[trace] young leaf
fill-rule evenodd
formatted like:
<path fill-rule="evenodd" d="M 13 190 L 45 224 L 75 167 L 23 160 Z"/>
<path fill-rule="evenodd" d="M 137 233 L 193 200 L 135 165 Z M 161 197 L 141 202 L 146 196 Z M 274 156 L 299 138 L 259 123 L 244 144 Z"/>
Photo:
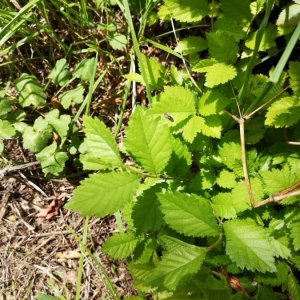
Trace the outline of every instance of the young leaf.
<path fill-rule="evenodd" d="M 113 235 L 107 240 L 106 240 L 102 247 L 102 252 L 103 252 L 116 259 L 124 259 L 130 255 L 136 247 L 138 240 L 137 238 L 126 233 L 117 233 Z"/>
<path fill-rule="evenodd" d="M 212 89 L 203 94 L 199 101 L 199 112 L 202 116 L 206 116 L 213 115 L 217 114 L 228 105 L 232 103 L 233 102 L 218 91 L 219 90 Z"/>
<path fill-rule="evenodd" d="M 16 131 L 14 127 L 11 124 L 11 123 L 6 120 L 1 120 L 0 118 L 0 138 L 9 138 L 15 135 Z"/>
<path fill-rule="evenodd" d="M 96 118 L 93 118 L 86 116 L 83 117 L 84 126 L 83 130 L 86 135 L 84 142 L 79 148 L 79 150 L 82 154 L 80 155 L 80 159 L 83 164 L 85 169 L 93 170 L 97 170 L 110 167 L 122 166 L 122 161 L 118 149 L 116 142 L 113 137 L 111 133 L 108 129 L 103 122 Z"/>
<path fill-rule="evenodd" d="M 294 124 L 298 122 L 300 118 L 300 99 L 297 97 L 284 97 L 277 101 L 272 104 L 271 105 L 268 109 L 268 111 L 266 115 L 266 119 L 265 124 L 271 126 L 275 126 L 275 128 L 285 127 L 289 127 Z"/>
<path fill-rule="evenodd" d="M 205 122 L 202 128 L 202 134 L 208 136 L 216 138 L 220 138 L 221 137 L 222 125 L 220 117 L 217 115 L 213 115 L 205 117 Z"/>
<path fill-rule="evenodd" d="M 203 38 L 194 36 L 190 36 L 190 37 L 185 38 L 178 42 L 178 44 L 174 50 L 185 55 L 191 54 L 192 53 L 196 53 L 205 50 L 207 47 L 207 42 Z"/>
<path fill-rule="evenodd" d="M 125 172 L 111 171 L 113 172 L 105 173 L 93 174 L 81 182 L 81 185 L 74 190 L 74 195 L 65 206 L 65 208 L 76 211 L 78 211 L 84 216 L 90 216 L 94 215 L 97 217 L 103 217 L 109 214 L 112 214 L 118 210 L 123 208 L 125 204 L 131 200 L 139 185 L 140 179 L 138 176 Z"/>
<path fill-rule="evenodd" d="M 59 100 L 60 100 L 62 106 L 66 109 L 70 107 L 72 101 L 73 101 L 78 104 L 82 103 L 84 90 L 83 86 L 79 85 L 73 89 L 66 92 L 59 96 Z"/>
<path fill-rule="evenodd" d="M 219 217 L 228 219 L 232 219 L 236 218 L 236 211 L 233 205 L 232 204 L 232 195 L 229 193 L 218 193 L 216 196 L 212 197 L 212 205 L 214 210 Z"/>
<path fill-rule="evenodd" d="M 191 0 L 165 0 L 165 5 L 168 9 L 170 15 L 175 19 L 182 22 L 191 22 L 200 21 L 203 17 L 209 13 L 209 7 L 206 0 L 199 0 L 195 1 Z"/>
<path fill-rule="evenodd" d="M 207 251 L 203 248 L 201 248 L 190 245 L 190 247 L 179 247 L 175 250 L 169 252 L 169 250 L 163 254 L 162 259 L 157 265 L 151 273 L 149 277 L 145 279 L 144 286 L 156 287 L 160 290 L 175 290 L 177 286 L 190 278 L 194 274 L 198 271 L 204 259 Z"/>
<path fill-rule="evenodd" d="M 233 63 L 236 61 L 238 52 L 238 46 L 234 39 L 226 34 L 227 33 L 219 32 L 211 32 L 206 34 L 210 56 L 215 59 L 219 62 L 229 63 Z"/>
<path fill-rule="evenodd" d="M 251 271 L 259 271 L 263 273 L 268 272 L 276 272 L 276 268 L 274 262 L 272 247 L 267 238 L 263 229 L 257 225 L 252 220 L 248 219 L 249 220 L 232 220 L 224 223 L 224 229 L 226 237 L 226 254 L 230 256 L 231 260 L 235 262 L 237 266 L 243 269 L 245 268 Z"/>
<path fill-rule="evenodd" d="M 18 91 L 19 95 L 19 102 L 23 108 L 32 105 L 35 107 L 46 103 L 46 95 L 43 90 L 40 84 L 35 76 L 24 73 L 16 80 L 16 90 Z"/>
<path fill-rule="evenodd" d="M 186 235 L 195 237 L 200 236 L 202 237 L 207 236 L 217 236 L 219 233 L 219 228 L 208 201 L 201 197 L 200 196 L 184 194 L 177 192 L 169 192 L 164 194 L 160 193 L 157 195 L 161 204 L 161 210 L 164 215 L 164 219 L 170 227 L 178 232 Z"/>
<path fill-rule="evenodd" d="M 51 111 L 45 116 L 45 118 L 51 126 L 52 125 L 55 130 L 61 138 L 67 137 L 66 136 L 69 129 L 69 125 L 71 121 L 71 117 L 68 115 L 63 115 L 59 116 L 59 110 L 57 109 L 55 109 Z"/>
<path fill-rule="evenodd" d="M 124 144 L 127 150 L 132 156 L 141 166 L 145 170 L 154 174 L 159 174 L 165 167 L 170 158 L 172 149 L 171 150 L 169 131 L 168 126 L 160 121 L 160 118 L 150 114 L 139 105 L 136 109 L 129 122 L 129 126 L 126 132 L 128 137 L 124 140 Z"/>
<path fill-rule="evenodd" d="M 195 115 L 189 119 L 187 123 L 183 128 L 182 135 L 184 139 L 185 140 L 191 144 L 197 135 L 197 133 L 201 132 L 205 124 L 205 119 L 199 116 L 195 116 Z"/>
<path fill-rule="evenodd" d="M 223 18 L 225 17 L 218 19 L 214 22 L 214 31 L 218 32 L 225 33 L 229 36 L 233 37 L 236 42 L 237 42 L 242 39 L 246 36 L 246 34 L 241 27 L 237 25 L 237 22 L 230 18 Z"/>
<path fill-rule="evenodd" d="M 93 72 L 96 62 L 96 58 L 92 57 L 94 58 L 87 59 L 83 59 L 77 66 L 73 74 L 75 76 L 73 77 L 79 78 L 83 81 L 90 81 L 92 78 L 94 72 Z"/>
<path fill-rule="evenodd" d="M 137 201 L 134 206 L 132 212 L 132 217 L 136 230 L 137 234 L 157 231 L 164 223 L 162 214 L 159 209 L 159 205 L 158 198 L 156 194 L 162 190 L 166 186 L 163 184 L 158 184 L 153 186 L 149 189 L 144 191 L 143 194 L 137 197 Z"/>
<path fill-rule="evenodd" d="M 54 141 L 52 144 L 45 148 L 40 152 L 36 154 L 37 159 L 41 161 L 41 165 L 44 173 L 46 174 L 49 173 L 56 175 L 57 175 L 64 170 L 65 164 L 65 163 L 68 159 L 68 155 L 66 153 L 62 152 L 57 152 L 57 145 Z"/>
<path fill-rule="evenodd" d="M 229 188 L 229 189 L 234 187 L 237 183 L 236 181 L 236 177 L 233 172 L 231 172 L 225 169 L 223 169 L 218 175 L 217 179 L 216 181 L 219 186 L 225 188 Z"/>
<path fill-rule="evenodd" d="M 67 65 L 67 61 L 64 57 L 63 59 L 57 60 L 55 66 L 50 73 L 49 72 L 48 78 L 52 79 L 55 85 L 56 84 L 62 86 L 67 83 L 70 78 L 70 72 L 66 69 Z"/>
<path fill-rule="evenodd" d="M 149 109 L 149 113 L 154 115 L 161 116 L 165 113 L 167 113 L 173 118 L 174 122 L 168 122 L 168 126 L 174 127 L 187 118 L 192 115 L 196 112 L 194 102 L 194 96 L 192 92 L 188 89 L 180 86 L 173 87 L 165 87 L 165 91 L 158 95 L 160 101 L 153 103 L 153 107 Z"/>

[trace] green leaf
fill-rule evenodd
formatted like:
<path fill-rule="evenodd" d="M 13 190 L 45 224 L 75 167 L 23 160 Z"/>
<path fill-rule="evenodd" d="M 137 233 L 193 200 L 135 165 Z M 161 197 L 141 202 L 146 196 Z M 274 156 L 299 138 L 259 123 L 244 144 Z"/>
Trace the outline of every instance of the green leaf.
<path fill-rule="evenodd" d="M 197 135 L 197 133 L 201 132 L 205 124 L 205 122 L 204 118 L 195 115 L 190 118 L 185 126 L 184 126 L 182 134 L 183 137 L 187 142 L 192 143 L 195 138 Z"/>
<path fill-rule="evenodd" d="M 12 102 L 9 100 L 1 99 L 1 96 L 0 98 L 0 117 L 6 117 L 8 112 L 10 112 L 12 109 L 11 104 L 12 106 Z"/>
<path fill-rule="evenodd" d="M 159 174 L 165 167 L 170 158 L 172 149 L 171 149 L 168 125 L 162 123 L 159 118 L 151 114 L 140 106 L 139 105 L 136 109 L 129 122 L 129 126 L 126 132 L 128 137 L 124 140 L 124 144 L 127 150 L 132 156 L 141 166 L 145 170 L 154 174 Z"/>
<path fill-rule="evenodd" d="M 65 167 L 65 163 L 68 159 L 68 155 L 66 153 L 62 152 L 57 152 L 57 145 L 54 141 L 53 143 L 45 148 L 40 152 L 36 154 L 37 159 L 42 162 L 41 163 L 41 164 L 43 171 L 46 175 L 49 173 L 56 175 L 60 175 L 58 174 L 63 171 Z"/>
<path fill-rule="evenodd" d="M 221 5 L 221 8 L 224 13 L 224 17 L 229 18 L 234 20 L 238 23 L 245 25 L 249 23 L 252 17 L 250 9 L 250 1 L 248 0 L 241 1 L 239 0 L 222 0 L 220 1 Z"/>
<path fill-rule="evenodd" d="M 48 295 L 40 293 L 38 293 L 37 298 L 37 300 L 60 300 L 60 298 L 55 297 Z"/>
<path fill-rule="evenodd" d="M 233 169 L 234 164 L 236 160 L 241 159 L 241 151 L 240 144 L 232 142 L 228 142 L 230 143 L 223 143 L 222 146 L 219 146 L 219 153 L 223 163 L 224 163 L 228 168 Z"/>
<path fill-rule="evenodd" d="M 71 117 L 68 115 L 63 115 L 59 116 L 59 114 L 60 114 L 58 109 L 55 109 L 51 111 L 45 116 L 45 118 L 51 126 L 52 125 L 55 130 L 61 138 L 67 137 L 66 136 L 69 129 L 69 125 L 71 121 Z"/>
<path fill-rule="evenodd" d="M 201 131 L 203 135 L 210 136 L 210 137 L 219 138 L 221 137 L 222 125 L 220 117 L 217 115 L 211 115 L 206 117 L 205 118 L 205 122 L 203 126 Z"/>
<path fill-rule="evenodd" d="M 211 32 L 206 34 L 210 56 L 215 59 L 219 62 L 230 63 L 234 63 L 237 59 L 238 50 L 238 46 L 234 39 L 230 36 L 223 32 Z"/>
<path fill-rule="evenodd" d="M 267 272 L 266 274 L 258 273 L 256 274 L 254 280 L 259 281 L 257 282 L 263 283 L 270 286 L 279 286 L 285 282 L 286 282 L 289 271 L 289 267 L 284 263 L 282 262 L 278 262 L 276 265 L 276 272 L 272 273 Z"/>
<path fill-rule="evenodd" d="M 292 299 L 296 300 L 300 299 L 300 287 L 295 277 L 292 273 L 288 275 L 287 280 L 287 287 L 288 291 L 290 294 L 292 298 Z"/>
<path fill-rule="evenodd" d="M 265 124 L 271 126 L 275 126 L 276 128 L 283 127 L 288 127 L 298 122 L 300 118 L 300 99 L 297 97 L 284 97 L 270 105 L 270 106 L 266 115 L 266 119 Z"/>
<path fill-rule="evenodd" d="M 202 116 L 206 116 L 213 115 L 218 113 L 228 105 L 232 103 L 232 101 L 224 96 L 217 90 L 212 89 L 203 94 L 199 101 L 199 112 Z"/>
<path fill-rule="evenodd" d="M 206 0 L 196 0 L 198 1 L 190 0 L 165 0 L 165 5 L 168 9 L 170 15 L 175 19 L 182 22 L 192 22 L 199 21 L 205 16 L 209 13 L 209 7 Z"/>
<path fill-rule="evenodd" d="M 236 218 L 236 211 L 233 205 L 232 204 L 232 197 L 230 193 L 218 193 L 216 196 L 212 197 L 212 205 L 214 210 L 218 216 L 222 218 L 231 219 Z"/>
<path fill-rule="evenodd" d="M 123 77 L 131 81 L 138 82 L 140 82 L 144 84 L 145 83 L 143 78 L 140 74 L 136 73 L 131 73 L 123 75 Z"/>
<path fill-rule="evenodd" d="M 237 25 L 237 22 L 232 19 L 223 17 L 218 19 L 214 22 L 214 31 L 224 33 L 231 37 L 237 42 L 244 38 L 245 38 L 246 34 L 241 27 Z"/>
<path fill-rule="evenodd" d="M 300 67 L 300 62 L 289 62 L 289 65 L 290 85 L 293 91 L 296 96 L 300 96 L 300 75 L 298 71 L 299 71 Z"/>
<path fill-rule="evenodd" d="M 155 59 L 150 57 L 150 58 L 143 54 L 141 54 L 141 59 L 139 62 L 139 67 L 141 71 L 141 64 L 143 64 L 145 72 L 144 76 L 146 76 L 147 80 L 147 82 L 150 86 L 151 89 L 157 89 L 161 88 L 164 84 L 164 79 L 166 72 L 166 70 L 164 66 Z"/>
<path fill-rule="evenodd" d="M 11 123 L 6 120 L 1 120 L 0 118 L 0 138 L 10 138 L 16 134 L 16 130 L 15 129 L 11 124 Z"/>
<path fill-rule="evenodd" d="M 122 162 L 116 142 L 108 128 L 99 119 L 86 116 L 83 117 L 84 126 L 83 130 L 86 135 L 84 142 L 79 148 L 79 150 L 82 154 L 80 155 L 80 159 L 83 164 L 85 169 L 93 170 L 97 170 L 110 167 L 122 166 Z"/>
<path fill-rule="evenodd" d="M 290 223 L 291 236 L 293 240 L 292 240 L 294 248 L 295 252 L 296 251 L 300 249 L 300 218 L 298 219 L 295 218 L 291 224 Z"/>
<path fill-rule="evenodd" d="M 112 34 L 108 34 L 107 37 L 107 39 L 111 47 L 115 50 L 120 50 L 126 46 L 127 44 L 127 40 L 125 35 L 117 33 L 118 32 L 113 32 Z"/>
<path fill-rule="evenodd" d="M 190 36 L 186 38 L 185 38 L 178 42 L 178 43 L 175 49 L 174 48 L 175 51 L 183 54 L 186 55 L 199 52 L 205 50 L 207 47 L 207 42 L 203 38 L 195 36 Z"/>
<path fill-rule="evenodd" d="M 132 217 L 136 230 L 137 234 L 157 231 L 164 223 L 162 214 L 159 208 L 159 203 L 158 198 L 156 194 L 162 190 L 166 186 L 163 184 L 158 184 L 153 186 L 149 189 L 144 191 L 142 195 L 138 196 L 135 204 L 132 211 Z"/>
<path fill-rule="evenodd" d="M 107 240 L 106 240 L 101 249 L 103 253 L 105 253 L 116 259 L 124 259 L 130 255 L 136 247 L 138 240 L 137 238 L 126 233 L 117 233 L 113 235 Z"/>
<path fill-rule="evenodd" d="M 92 57 L 94 58 L 86 59 L 86 58 L 81 61 L 80 62 L 77 66 L 73 74 L 73 75 L 75 78 L 79 78 L 83 81 L 90 81 L 92 78 L 94 73 L 94 69 L 96 62 L 96 58 Z"/>
<path fill-rule="evenodd" d="M 276 46 L 276 44 L 275 40 L 277 36 L 277 28 L 275 25 L 271 24 L 269 24 L 265 30 L 263 34 L 262 39 L 259 46 L 259 51 L 265 51 L 271 48 Z M 249 35 L 249 36 L 247 39 L 245 44 L 249 49 L 254 50 L 255 46 L 257 31 L 256 31 Z"/>
<path fill-rule="evenodd" d="M 245 268 L 251 271 L 259 271 L 263 273 L 268 272 L 276 272 L 276 268 L 274 262 L 272 247 L 267 238 L 263 229 L 255 224 L 253 220 L 247 219 L 249 220 L 233 220 L 225 222 L 223 225 L 226 237 L 226 254 L 230 256 L 231 260 L 237 264 L 241 269 Z"/>
<path fill-rule="evenodd" d="M 52 135 L 52 128 L 48 123 L 48 122 L 41 117 L 40 117 L 36 119 L 33 127 L 27 126 L 23 134 L 23 146 L 33 152 L 39 152 L 43 150 L 49 139 Z"/>
<path fill-rule="evenodd" d="M 286 35 L 293 31 L 294 29 L 298 24 L 300 20 L 300 7 L 299 3 L 298 3 L 291 5 L 287 5 L 281 12 L 276 22 L 276 24 L 278 27 L 278 34 L 281 35 Z"/>
<path fill-rule="evenodd" d="M 64 109 L 66 109 L 70 107 L 72 101 L 73 101 L 78 104 L 82 103 L 83 102 L 83 98 L 84 88 L 80 85 L 75 88 L 66 92 L 59 96 L 59 99 Z"/>
<path fill-rule="evenodd" d="M 172 176 L 181 177 L 188 173 L 189 172 L 191 163 L 192 163 L 191 154 L 188 149 L 186 145 L 182 143 L 179 139 L 174 138 L 173 140 L 172 138 L 172 144 L 171 146 L 172 150 L 172 154 L 167 166 L 165 170 L 167 174 Z"/>
<path fill-rule="evenodd" d="M 81 181 L 81 185 L 74 190 L 74 195 L 65 206 L 65 208 L 76 211 L 78 211 L 84 216 L 90 216 L 103 217 L 109 214 L 112 214 L 118 210 L 123 208 L 125 204 L 131 200 L 139 185 L 140 179 L 138 176 L 125 172 L 111 171 L 113 172 L 94 174 L 90 175 L 87 179 Z"/>
<path fill-rule="evenodd" d="M 236 177 L 233 172 L 231 172 L 225 169 L 223 169 L 218 175 L 217 180 L 216 180 L 218 185 L 221 187 L 230 189 L 234 187 L 237 183 L 236 181 Z"/>
<path fill-rule="evenodd" d="M 164 219 L 170 227 L 178 232 L 186 235 L 195 237 L 198 236 L 204 237 L 205 236 L 217 236 L 219 233 L 219 229 L 210 205 L 207 200 L 199 196 L 184 194 L 177 192 L 169 192 L 164 194 L 160 193 L 157 195 L 161 204 L 161 210 L 164 215 Z"/>
<path fill-rule="evenodd" d="M 42 105 L 46 103 L 46 95 L 43 90 L 40 84 L 35 76 L 24 73 L 16 80 L 15 88 L 19 94 L 19 102 L 23 108 L 32 105 L 35 107 Z"/>
<path fill-rule="evenodd" d="M 151 273 L 149 277 L 145 279 L 144 285 L 158 288 L 158 290 L 164 289 L 171 290 L 175 290 L 177 286 L 190 278 L 194 274 L 198 271 L 205 257 L 206 253 L 205 248 L 201 248 L 190 245 L 189 247 L 185 246 L 179 247 L 172 251 L 168 251 L 163 254 L 161 261 L 159 261 L 157 265 Z"/>
<path fill-rule="evenodd" d="M 212 88 L 218 85 L 223 84 L 236 77 L 237 73 L 236 69 L 231 65 L 228 65 L 224 63 L 212 62 L 213 63 L 210 62 L 208 66 L 202 61 L 194 66 L 192 70 L 198 72 L 206 72 L 206 81 L 205 86 Z"/>
<path fill-rule="evenodd" d="M 62 86 L 67 83 L 70 78 L 71 75 L 69 71 L 66 69 L 67 65 L 67 61 L 64 57 L 63 59 L 57 60 L 55 66 L 50 73 L 49 72 L 48 78 L 52 79 L 55 85 L 56 84 Z"/>

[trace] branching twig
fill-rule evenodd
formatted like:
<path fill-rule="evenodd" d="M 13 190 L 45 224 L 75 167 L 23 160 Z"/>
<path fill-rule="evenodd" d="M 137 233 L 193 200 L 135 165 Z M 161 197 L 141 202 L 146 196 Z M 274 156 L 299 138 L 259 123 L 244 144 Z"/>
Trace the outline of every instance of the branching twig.
<path fill-rule="evenodd" d="M 31 166 L 40 164 L 40 162 L 38 161 L 34 161 L 36 162 L 31 162 L 19 165 L 14 166 L 10 166 L 5 168 L 1 170 L 0 171 L 0 178 L 4 177 L 7 173 L 22 169 L 26 168 Z"/>

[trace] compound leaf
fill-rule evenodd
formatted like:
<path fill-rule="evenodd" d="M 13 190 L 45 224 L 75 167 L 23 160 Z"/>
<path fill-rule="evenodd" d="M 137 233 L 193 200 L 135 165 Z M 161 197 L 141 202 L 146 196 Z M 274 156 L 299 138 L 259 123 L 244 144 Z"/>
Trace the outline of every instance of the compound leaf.
<path fill-rule="evenodd" d="M 74 195 L 65 206 L 65 208 L 75 211 L 79 211 L 84 216 L 90 216 L 103 217 L 109 214 L 112 214 L 118 210 L 123 208 L 126 203 L 131 200 L 139 185 L 140 177 L 131 173 L 112 171 L 113 172 L 94 174 L 90 175 L 87 179 L 81 181 L 81 185 L 74 190 Z"/>
<path fill-rule="evenodd" d="M 276 270 L 273 254 L 273 250 L 271 245 L 267 238 L 263 229 L 257 225 L 252 220 L 248 219 L 249 220 L 232 220 L 224 223 L 224 229 L 226 236 L 226 253 L 230 256 L 231 260 L 235 262 L 237 266 L 243 269 L 245 268 L 252 271 L 258 270 L 263 273 L 268 272 L 275 272 Z"/>
<path fill-rule="evenodd" d="M 186 235 L 195 237 L 198 236 L 204 237 L 205 236 L 217 236 L 219 233 L 219 229 L 210 205 L 207 200 L 199 196 L 184 194 L 177 192 L 169 192 L 164 194 L 160 193 L 157 195 L 161 204 L 161 210 L 164 215 L 164 220 L 168 223 L 170 227 L 178 232 Z"/>

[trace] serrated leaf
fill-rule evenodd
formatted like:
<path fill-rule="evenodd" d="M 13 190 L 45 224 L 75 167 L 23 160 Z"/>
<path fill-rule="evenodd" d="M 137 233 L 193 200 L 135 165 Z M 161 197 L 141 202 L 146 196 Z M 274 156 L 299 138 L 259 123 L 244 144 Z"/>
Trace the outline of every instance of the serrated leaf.
<path fill-rule="evenodd" d="M 290 80 L 290 85 L 293 91 L 296 96 L 300 96 L 300 76 L 299 72 L 300 66 L 300 62 L 289 62 L 289 73 L 290 77 L 289 82 Z"/>
<path fill-rule="evenodd" d="M 166 70 L 164 66 L 159 62 L 155 59 L 151 57 L 147 57 L 146 55 L 142 54 L 141 55 L 141 59 L 139 62 L 139 68 L 141 71 L 141 64 L 143 64 L 145 73 L 144 75 L 147 79 L 147 83 L 149 84 L 151 89 L 157 89 L 161 88 L 164 84 L 164 79 L 166 72 Z M 145 82 L 145 77 L 144 80 Z"/>
<path fill-rule="evenodd" d="M 196 0 L 198 1 L 190 0 L 165 0 L 165 5 L 168 9 L 170 15 L 175 19 L 182 22 L 191 22 L 200 21 L 203 17 L 209 13 L 209 7 L 206 0 Z"/>
<path fill-rule="evenodd" d="M 179 139 L 174 138 L 172 141 L 172 145 L 171 146 L 172 150 L 172 154 L 167 166 L 165 170 L 167 174 L 178 177 L 181 177 L 188 173 L 189 169 L 190 171 L 190 166 L 192 162 L 191 158 L 191 154 L 188 149 L 186 145 L 182 143 Z"/>
<path fill-rule="evenodd" d="M 70 78 L 71 75 L 69 71 L 66 69 L 67 65 L 67 61 L 64 57 L 63 59 L 57 60 L 55 64 L 55 66 L 51 71 L 48 76 L 48 78 L 52 79 L 55 85 L 56 84 L 62 86 L 67 83 Z"/>
<path fill-rule="evenodd" d="M 188 187 L 188 190 L 191 192 L 195 192 L 195 193 L 208 189 L 212 189 L 210 188 L 214 185 L 216 177 L 214 171 L 208 167 L 207 168 L 203 167 L 202 167 L 200 171 L 193 179 L 191 183 Z"/>
<path fill-rule="evenodd" d="M 274 273 L 264 273 L 266 274 L 258 273 L 256 274 L 254 280 L 259 281 L 257 282 L 263 283 L 270 286 L 279 286 L 285 282 L 286 282 L 289 271 L 289 267 L 284 263 L 282 262 L 278 262 L 276 265 L 276 272 Z"/>
<path fill-rule="evenodd" d="M 192 53 L 196 53 L 205 50 L 207 47 L 207 42 L 203 38 L 196 36 L 190 36 L 188 37 L 183 39 L 179 41 L 174 51 L 187 55 Z"/>
<path fill-rule="evenodd" d="M 219 32 L 211 32 L 206 34 L 210 56 L 215 59 L 219 62 L 229 63 L 233 63 L 236 61 L 238 52 L 238 46 L 234 39 L 226 34 L 227 33 Z"/>
<path fill-rule="evenodd" d="M 143 78 L 140 74 L 136 73 L 131 73 L 123 75 L 123 77 L 131 81 L 144 83 L 144 79 Z"/>
<path fill-rule="evenodd" d="M 103 217 L 109 214 L 112 214 L 118 210 L 123 208 L 125 204 L 131 200 L 139 185 L 140 177 L 131 173 L 112 171 L 113 172 L 93 174 L 86 179 L 81 181 L 81 185 L 74 190 L 74 195 L 65 206 L 65 208 L 75 211 L 79 211 L 84 216 L 90 216 Z"/>
<path fill-rule="evenodd" d="M 16 130 L 15 129 L 11 124 L 11 123 L 6 120 L 1 120 L 0 118 L 0 138 L 10 138 L 16 134 Z"/>
<path fill-rule="evenodd" d="M 231 172 L 225 169 L 224 169 L 218 174 L 216 182 L 219 186 L 224 188 L 228 188 L 228 189 L 232 188 L 237 184 L 236 179 L 236 177 L 233 172 Z"/>
<path fill-rule="evenodd" d="M 36 154 L 37 159 L 42 162 L 41 163 L 41 164 L 43 171 L 46 175 L 50 173 L 54 175 L 59 175 L 59 173 L 63 171 L 65 167 L 65 163 L 68 159 L 68 155 L 66 153 L 57 151 L 57 145 L 54 141 L 53 143 L 45 148 L 40 152 Z"/>
<path fill-rule="evenodd" d="M 231 260 L 235 262 L 241 269 L 245 268 L 251 271 L 259 271 L 263 273 L 268 272 L 276 272 L 275 262 L 272 253 L 272 247 L 267 238 L 263 229 L 257 225 L 252 220 L 248 219 L 249 220 L 233 220 L 225 222 L 223 225 L 226 237 L 226 254 L 230 256 Z"/>
<path fill-rule="evenodd" d="M 266 115 L 266 119 L 265 124 L 271 126 L 275 126 L 275 128 L 282 127 L 288 127 L 298 122 L 300 118 L 300 99 L 297 97 L 284 97 L 277 101 L 272 104 L 271 105 L 268 109 L 268 111 Z"/>
<path fill-rule="evenodd" d="M 294 246 L 294 250 L 296 251 L 300 249 L 300 219 L 294 219 L 292 223 L 290 225 L 291 234 L 293 246 Z"/>
<path fill-rule="evenodd" d="M 236 69 L 231 65 L 226 65 L 225 63 L 221 63 L 215 62 L 208 66 L 203 67 L 203 63 L 199 63 L 193 67 L 193 71 L 200 72 L 206 72 L 205 79 L 206 77 L 206 81 L 205 85 L 210 88 L 214 88 L 213 87 L 218 85 L 223 84 L 236 77 L 237 73 Z"/>
<path fill-rule="evenodd" d="M 300 20 L 300 7 L 299 3 L 291 5 L 288 5 L 282 10 L 277 19 L 276 24 L 278 27 L 278 34 L 281 35 L 286 35 L 293 31 L 294 29 L 298 24 Z"/>
<path fill-rule="evenodd" d="M 83 130 L 86 135 L 84 142 L 79 148 L 79 150 L 82 154 L 80 155 L 80 159 L 83 164 L 85 169 L 96 170 L 111 167 L 122 166 L 122 162 L 116 142 L 108 128 L 99 119 L 86 116 L 83 117 L 84 126 Z"/>
<path fill-rule="evenodd" d="M 222 218 L 231 219 L 236 218 L 236 211 L 233 205 L 232 204 L 232 197 L 230 193 L 218 193 L 216 196 L 212 197 L 212 205 L 214 210 L 218 216 Z"/>
<path fill-rule="evenodd" d="M 73 89 L 66 92 L 59 96 L 59 100 L 60 100 L 62 106 L 66 109 L 70 107 L 72 101 L 73 101 L 78 104 L 82 103 L 83 101 L 83 96 L 84 90 L 83 86 L 79 85 Z"/>
<path fill-rule="evenodd" d="M 276 46 L 276 44 L 275 40 L 277 36 L 277 29 L 275 25 L 271 24 L 269 24 L 266 29 L 265 29 L 263 34 L 262 39 L 259 45 L 259 51 L 265 51 L 271 48 Z M 254 50 L 255 46 L 257 31 L 256 31 L 251 34 L 250 34 L 245 43 L 245 44 L 249 49 Z"/>
<path fill-rule="evenodd" d="M 124 259 L 130 255 L 136 247 L 138 240 L 137 238 L 126 233 L 117 233 L 113 235 L 107 240 L 106 240 L 101 249 L 102 251 L 103 252 L 107 254 L 111 257 L 117 259 Z"/>
<path fill-rule="evenodd" d="M 280 257 L 286 259 L 288 259 L 291 255 L 290 244 L 289 246 L 290 240 L 288 236 L 284 235 L 279 236 L 281 235 L 275 233 L 271 236 L 270 237 L 270 242 L 273 247 L 274 251 L 276 257 Z"/>
<path fill-rule="evenodd" d="M 137 201 L 134 206 L 132 212 L 132 217 L 136 230 L 137 234 L 157 231 L 164 223 L 163 216 L 159 208 L 159 204 L 158 199 L 156 193 L 160 192 L 165 186 L 162 184 L 158 184 L 153 186 L 149 189 L 144 191 L 141 195 L 137 197 Z"/>
<path fill-rule="evenodd" d="M 171 252 L 168 251 L 164 253 L 161 260 L 153 270 L 148 278 L 145 279 L 144 286 L 158 287 L 158 290 L 164 289 L 171 290 L 175 290 L 177 286 L 181 283 L 181 284 L 198 271 L 205 257 L 206 253 L 205 248 L 201 248 L 197 247 L 191 245 L 190 247 L 179 247 L 175 250 Z"/>
<path fill-rule="evenodd" d="M 224 13 L 225 17 L 233 19 L 238 23 L 245 25 L 249 23 L 252 17 L 250 9 L 250 1 L 248 0 L 243 1 L 237 0 L 222 0 L 220 2 L 221 4 L 221 8 Z"/>
<path fill-rule="evenodd" d="M 229 143 L 223 143 L 222 146 L 219 146 L 219 153 L 223 163 L 228 167 L 231 169 L 233 168 L 235 161 L 236 160 L 241 159 L 241 151 L 240 144 L 232 142 L 227 142 Z"/>
<path fill-rule="evenodd" d="M 296 300 L 300 299 L 300 287 L 295 277 L 292 273 L 288 275 L 287 280 L 287 287 L 288 291 L 290 294 L 292 298 L 292 299 Z"/>
<path fill-rule="evenodd" d="M 175 67 L 177 66 L 172 65 L 170 69 L 170 79 L 172 84 L 177 85 L 182 85 L 183 81 L 183 78 L 184 74 Z"/>
<path fill-rule="evenodd" d="M 55 109 L 51 111 L 45 116 L 45 118 L 52 127 L 53 125 L 53 127 L 60 137 L 62 138 L 66 137 L 67 133 L 69 129 L 69 125 L 71 121 L 71 117 L 68 115 L 58 115 L 60 114 L 58 109 Z"/>
<path fill-rule="evenodd" d="M 107 35 L 107 39 L 111 47 L 115 50 L 120 50 L 126 46 L 127 44 L 127 39 L 125 35 L 117 33 L 118 32 L 114 32 L 112 33 Z"/>
<path fill-rule="evenodd" d="M 191 144 L 197 135 L 197 133 L 201 132 L 203 127 L 205 124 L 205 119 L 199 116 L 192 116 L 188 121 L 186 125 L 183 128 L 182 135 L 184 139 L 185 140 Z"/>
<path fill-rule="evenodd" d="M 19 94 L 18 100 L 22 107 L 26 107 L 32 105 L 35 107 L 42 105 L 46 103 L 46 95 L 43 90 L 40 84 L 35 76 L 24 73 L 16 80 L 15 88 Z"/>
<path fill-rule="evenodd" d="M 203 135 L 212 137 L 216 138 L 220 138 L 221 137 L 222 125 L 221 120 L 218 115 L 211 115 L 204 118 L 205 122 L 203 126 L 201 131 Z"/>
<path fill-rule="evenodd" d="M 145 170 L 154 174 L 159 174 L 166 166 L 172 151 L 170 143 L 169 130 L 167 125 L 162 123 L 159 118 L 145 110 L 139 105 L 131 117 L 127 131 L 127 137 L 124 141 L 124 144 L 127 150 L 132 156 Z"/>
<path fill-rule="evenodd" d="M 227 18 L 218 18 L 214 24 L 214 31 L 218 32 L 225 33 L 229 36 L 233 37 L 236 42 L 237 42 L 242 39 L 245 38 L 246 34 L 242 29 L 241 27 L 237 25 L 237 21 L 236 23 L 233 19 Z"/>
<path fill-rule="evenodd" d="M 184 194 L 177 192 L 173 193 L 169 192 L 164 194 L 160 193 L 158 197 L 161 204 L 161 210 L 164 215 L 164 219 L 170 227 L 178 232 L 186 235 L 195 237 L 198 236 L 204 237 L 205 236 L 217 236 L 219 233 L 219 229 L 211 208 L 207 200 L 199 196 Z"/>
<path fill-rule="evenodd" d="M 80 62 L 77 66 L 73 74 L 74 77 L 79 78 L 83 81 L 89 81 L 92 79 L 96 62 L 96 58 L 93 57 L 93 58 L 86 59 L 86 58 L 81 61 Z"/>
<path fill-rule="evenodd" d="M 217 90 L 212 89 L 203 94 L 199 101 L 199 112 L 202 116 L 206 116 L 213 115 L 218 113 L 228 105 L 232 103 L 232 101 L 224 96 Z"/>

